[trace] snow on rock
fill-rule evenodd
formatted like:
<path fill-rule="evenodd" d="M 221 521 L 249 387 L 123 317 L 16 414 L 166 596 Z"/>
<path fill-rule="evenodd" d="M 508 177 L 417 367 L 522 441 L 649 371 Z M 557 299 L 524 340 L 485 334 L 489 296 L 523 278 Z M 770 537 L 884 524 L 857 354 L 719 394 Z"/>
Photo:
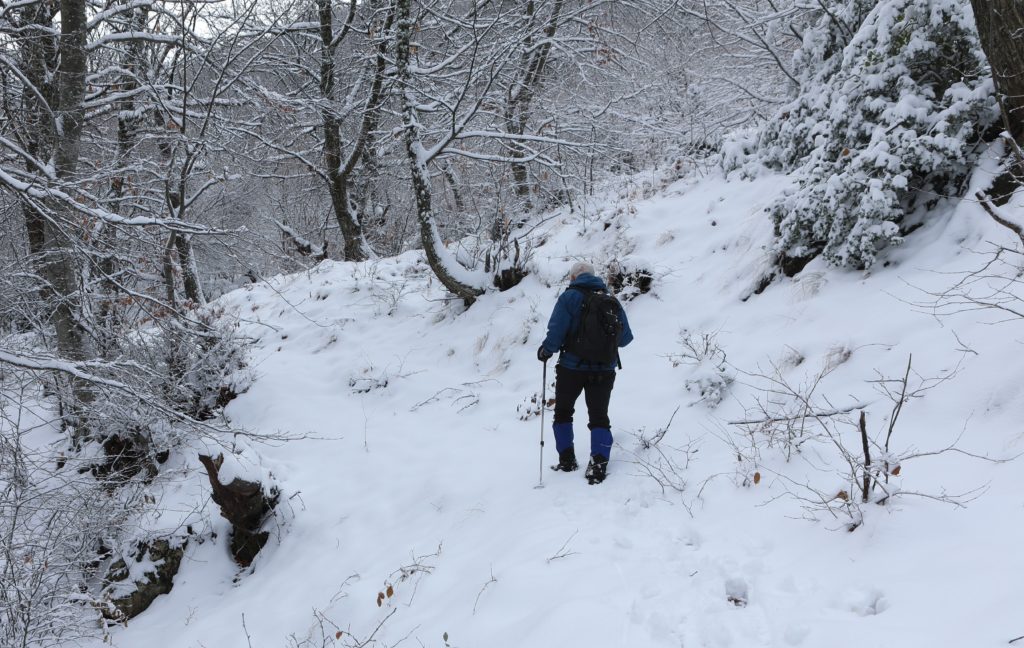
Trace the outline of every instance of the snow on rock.
<path fill-rule="evenodd" d="M 325 262 L 309 272 L 279 277 L 229 293 L 219 301 L 257 343 L 252 362 L 257 380 L 226 409 L 233 423 L 252 431 L 305 438 L 257 448 L 289 511 L 249 570 L 239 574 L 222 539 L 189 545 L 173 591 L 112 637 L 120 648 L 160 645 L 167 648 L 356 645 L 372 636 L 379 644 L 508 648 L 557 646 L 732 647 L 995 646 L 1020 634 L 1024 477 L 1017 463 L 995 463 L 957 453 L 920 456 L 887 475 L 892 501 L 859 505 L 860 525 L 850 533 L 843 507 L 858 504 L 837 448 L 810 426 L 803 436 L 771 437 L 779 431 L 728 424 L 795 406 L 770 388 L 772 375 L 797 387 L 816 383 L 820 407 L 863 409 L 871 436 L 883 443 L 892 406 L 880 390 L 879 377 L 901 377 L 912 353 L 913 378 L 940 378 L 903 407 L 887 458 L 932 452 L 954 445 L 974 455 L 1005 459 L 1020 453 L 1024 366 L 1017 362 L 1021 322 L 993 326 L 994 313 L 959 309 L 935 318 L 931 297 L 983 262 L 986 242 L 1014 240 L 969 202 L 942 213 L 870 272 L 838 272 L 815 260 L 795 280 L 780 279 L 756 295 L 751 287 L 766 268 L 772 225 L 764 210 L 793 185 L 786 177 L 765 174 L 751 182 L 729 182 L 717 176 L 679 181 L 651 198 L 612 195 L 582 218 L 563 211 L 542 222 L 531 275 L 510 291 L 484 294 L 468 311 L 446 299 L 418 252 L 360 264 Z M 571 262 L 579 258 L 641 264 L 655 273 L 652 289 L 625 304 L 637 340 L 624 351 L 610 412 L 616 443 L 605 484 L 589 487 L 581 475 L 547 471 L 555 459 L 550 437 L 540 461 L 540 417 L 516 411 L 543 387 L 535 350 Z M 735 377 L 713 409 L 686 388 L 694 367 L 676 362 L 684 332 L 712 334 L 722 353 L 704 364 Z M 583 400 L 577 406 L 578 446 L 584 456 L 587 440 Z M 859 452 L 857 428 L 838 425 L 842 443 Z M 963 508 L 933 499 L 963 493 Z M 833 497 L 826 507 L 812 501 L 814 492 Z M 666 431 L 658 445 L 645 447 L 658 430 Z"/>

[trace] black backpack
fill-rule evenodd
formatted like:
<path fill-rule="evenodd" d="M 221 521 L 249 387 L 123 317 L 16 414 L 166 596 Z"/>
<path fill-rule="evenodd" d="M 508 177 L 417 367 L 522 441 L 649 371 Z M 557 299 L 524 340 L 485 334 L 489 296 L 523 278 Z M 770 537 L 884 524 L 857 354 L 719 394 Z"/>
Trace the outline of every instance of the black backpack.
<path fill-rule="evenodd" d="M 565 347 L 566 351 L 589 363 L 608 365 L 618 362 L 618 345 L 624 326 L 620 316 L 621 308 L 617 299 L 604 291 L 591 290 L 573 287 L 584 294 L 580 317 L 580 325 Z"/>

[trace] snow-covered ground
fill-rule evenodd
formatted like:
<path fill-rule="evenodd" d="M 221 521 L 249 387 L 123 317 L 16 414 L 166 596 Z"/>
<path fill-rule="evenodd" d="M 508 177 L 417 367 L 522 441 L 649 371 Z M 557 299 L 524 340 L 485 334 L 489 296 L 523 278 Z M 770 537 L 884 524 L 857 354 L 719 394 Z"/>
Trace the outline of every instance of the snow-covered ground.
<path fill-rule="evenodd" d="M 284 493 L 271 540 L 250 570 L 240 572 L 228 555 L 225 520 L 216 519 L 217 539 L 190 545 L 173 591 L 111 638 L 121 648 L 280 647 L 311 640 L 308 645 L 401 645 L 470 648 L 618 647 L 730 647 L 999 646 L 1024 633 L 1024 474 L 1020 462 L 994 463 L 964 453 L 1007 459 L 1023 451 L 1024 365 L 1018 359 L 1024 324 L 986 310 L 934 317 L 929 294 L 954 285 L 960 271 L 980 266 L 989 241 L 1013 242 L 976 204 L 943 211 L 869 273 L 836 272 L 814 262 L 794 279 L 781 278 L 757 296 L 751 292 L 766 269 L 771 226 L 763 210 L 790 182 L 776 175 L 741 183 L 714 176 L 679 181 L 645 200 L 638 185 L 616 192 L 586 218 L 562 212 L 540 223 L 531 276 L 511 291 L 486 295 L 467 311 L 448 303 L 417 252 L 364 264 L 332 263 L 231 293 L 220 301 L 254 339 L 255 384 L 227 408 L 232 423 L 258 432 L 306 435 L 307 439 L 257 448 Z M 548 471 L 556 456 L 548 429 L 542 488 L 538 488 L 540 419 L 527 413 L 542 384 L 535 351 L 570 264 L 579 258 L 653 271 L 653 290 L 625 304 L 637 340 L 625 350 L 610 409 L 616 444 L 606 483 L 589 487 L 582 475 Z M 949 378 L 907 403 L 892 434 L 892 455 L 962 449 L 908 460 L 890 483 L 906 492 L 884 506 L 864 504 L 864 523 L 851 533 L 825 509 L 808 504 L 814 494 L 851 490 L 834 444 L 809 428 L 798 455 L 759 439 L 756 449 L 731 421 L 753 417 L 774 366 L 793 385 L 805 384 L 829 366 L 817 392 L 820 404 L 842 409 L 861 403 L 872 438 L 884 443 L 892 404 L 872 380 L 901 377 L 912 353 L 914 377 Z M 681 332 L 713 335 L 720 352 L 697 364 L 683 358 Z M 583 456 L 588 442 L 582 398 L 577 407 L 577 444 Z M 702 378 L 724 388 L 717 407 L 692 381 Z M 843 445 L 859 453 L 861 441 L 854 426 L 838 426 Z M 646 450 L 637 441 L 662 429 L 679 408 L 662 442 Z M 644 470 L 670 466 L 679 467 L 659 483 Z M 938 500 L 967 492 L 965 507 Z"/>

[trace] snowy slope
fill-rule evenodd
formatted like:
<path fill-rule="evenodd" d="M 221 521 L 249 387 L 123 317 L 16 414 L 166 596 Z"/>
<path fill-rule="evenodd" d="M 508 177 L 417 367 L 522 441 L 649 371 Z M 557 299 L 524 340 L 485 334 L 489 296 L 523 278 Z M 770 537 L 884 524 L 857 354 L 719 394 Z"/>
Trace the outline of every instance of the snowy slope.
<path fill-rule="evenodd" d="M 286 496 L 273 537 L 251 570 L 240 574 L 227 555 L 225 522 L 218 519 L 218 539 L 191 545 L 172 592 L 111 638 L 120 648 L 321 645 L 409 645 L 501 648 L 561 646 L 697 647 L 998 646 L 1024 633 L 1020 604 L 1024 569 L 1024 473 L 1017 462 L 997 464 L 954 452 L 907 461 L 899 478 L 903 490 L 938 496 L 988 489 L 961 508 L 924 496 L 897 497 L 887 506 L 865 505 L 865 524 L 850 534 L 825 512 L 808 522 L 801 483 L 836 492 L 846 487 L 833 448 L 815 441 L 788 462 L 780 448 L 760 447 L 758 461 L 735 455 L 745 438 L 729 421 L 745 418 L 766 384 L 754 375 L 776 364 L 786 379 L 801 384 L 832 363 L 819 389 L 837 408 L 862 402 L 873 437 L 883 436 L 891 406 L 869 380 L 902 375 L 910 353 L 924 378 L 957 374 L 906 405 L 894 434 L 894 450 L 934 451 L 954 444 L 969 453 L 1004 459 L 1023 451 L 1024 366 L 1015 361 L 1024 327 L 990 312 L 965 312 L 937 319 L 921 305 L 984 259 L 968 251 L 1011 240 L 973 204 L 943 212 L 868 275 L 833 271 L 814 263 L 795 279 L 778 280 L 761 295 L 749 295 L 765 266 L 771 226 L 762 211 L 789 183 L 782 176 L 737 183 L 714 177 L 679 181 L 648 200 L 615 193 L 585 220 L 563 212 L 543 222 L 532 275 L 507 293 L 487 295 L 466 312 L 448 303 L 417 253 L 363 264 L 333 263 L 231 293 L 221 301 L 255 339 L 256 383 L 227 409 L 233 423 L 256 431 L 307 434 L 308 439 L 258 448 Z M 569 266 L 576 258 L 647 268 L 655 273 L 654 291 L 626 303 L 636 341 L 625 351 L 610 409 L 616 443 L 607 483 L 591 488 L 579 474 L 545 473 L 541 490 L 537 486 L 540 418 L 519 416 L 540 389 L 541 367 L 533 355 Z M 716 334 L 733 382 L 716 408 L 686 387 L 687 380 L 707 375 L 709 368 L 673 363 L 682 330 Z M 682 494 L 641 473 L 658 456 L 639 447 L 634 433 L 652 435 L 679 407 L 659 450 L 681 466 Z M 581 398 L 577 419 L 578 449 L 588 446 Z M 555 462 L 550 434 L 543 463 Z"/>

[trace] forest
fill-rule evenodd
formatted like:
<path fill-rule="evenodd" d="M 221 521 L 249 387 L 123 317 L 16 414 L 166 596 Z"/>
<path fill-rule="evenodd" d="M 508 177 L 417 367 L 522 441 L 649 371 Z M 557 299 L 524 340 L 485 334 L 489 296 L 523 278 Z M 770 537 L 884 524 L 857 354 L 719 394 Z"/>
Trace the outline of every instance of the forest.
<path fill-rule="evenodd" d="M 1013 0 L 0 0 L 0 648 L 118 643 L 118 629 L 170 591 L 180 565 L 221 533 L 231 536 L 224 557 L 237 582 L 259 572 L 268 546 L 285 543 L 288 516 L 321 516 L 263 455 L 333 434 L 297 415 L 272 426 L 256 417 L 261 384 L 316 369 L 273 369 L 265 354 L 316 333 L 315 353 L 338 346 L 337 387 L 354 400 L 329 404 L 354 446 L 336 452 L 359 458 L 371 411 L 424 412 L 447 399 L 456 412 L 491 407 L 475 427 L 507 419 L 535 422 L 548 403 L 522 375 L 570 261 L 594 262 L 631 315 L 663 337 L 642 360 L 696 371 L 652 416 L 668 433 L 674 398 L 693 394 L 685 425 L 697 430 L 744 384 L 750 396 L 733 414 L 749 440 L 786 419 L 761 446 L 738 448 L 732 436 L 723 455 L 745 467 L 744 489 L 761 482 L 767 448 L 800 454 L 792 421 L 814 427 L 842 469 L 840 499 L 780 476 L 816 516 L 840 519 L 848 532 L 868 524 L 867 504 L 889 507 L 902 460 L 889 444 L 904 404 L 944 385 L 950 373 L 919 374 L 901 347 L 899 366 L 872 383 L 884 392 L 886 428 L 870 438 L 862 398 L 846 409 L 754 358 L 779 339 L 766 334 L 741 372 L 719 344 L 739 315 L 715 321 L 718 294 L 748 311 L 790 286 L 872 280 L 897 267 L 923 266 L 955 276 L 901 301 L 934 314 L 1020 320 L 1020 256 L 1024 251 L 1024 217 L 1018 192 L 1024 169 L 1024 6 Z M 270 640 L 233 626 L 226 646 L 395 646 L 403 633 L 386 638 L 390 614 L 353 628 L 328 625 L 321 610 L 318 638 Z M 697 492 L 697 479 L 682 483 L 691 449 L 633 461 L 654 491 Z M 430 339 L 478 339 L 475 351 L 452 344 L 448 355 L 393 363 L 377 350 L 417 349 L 415 329 Z M 421 553 L 382 589 L 377 608 L 432 571 L 431 553 Z M 861 330 L 902 317 L 867 298 L 837 329 Z M 379 393 L 396 394 L 427 370 L 443 375 L 433 395 L 408 386 L 408 402 L 366 404 Z M 967 240 L 992 242 L 980 269 L 949 269 Z M 989 229 L 956 237 L 944 229 L 969 204 Z M 935 453 L 973 456 L 997 468 L 1015 452 L 969 452 L 959 438 Z M 447 370 L 444 361 L 488 349 L 503 360 Z M 709 228 L 686 230 L 687 248 L 672 248 L 676 224 L 708 220 Z M 691 188 L 710 197 L 646 207 Z M 492 570 L 469 615 L 501 585 Z M 946 252 L 911 253 L 939 237 L 952 242 Z M 746 606 L 746 588 L 727 586 L 732 606 Z M 968 502 L 942 489 L 928 498 L 957 506 Z M 646 453 L 654 449 L 639 420 L 631 422 Z M 1013 330 L 998 328 L 996 337 L 1013 353 Z M 874 288 L 885 292 L 908 280 L 892 275 Z M 506 391 L 519 408 L 486 404 Z M 730 261 L 721 257 L 748 243 L 750 250 Z M 674 645 L 649 639 L 621 645 Z M 334 302 L 343 284 L 352 301 Z M 695 286 L 671 288 L 682 275 Z"/>

